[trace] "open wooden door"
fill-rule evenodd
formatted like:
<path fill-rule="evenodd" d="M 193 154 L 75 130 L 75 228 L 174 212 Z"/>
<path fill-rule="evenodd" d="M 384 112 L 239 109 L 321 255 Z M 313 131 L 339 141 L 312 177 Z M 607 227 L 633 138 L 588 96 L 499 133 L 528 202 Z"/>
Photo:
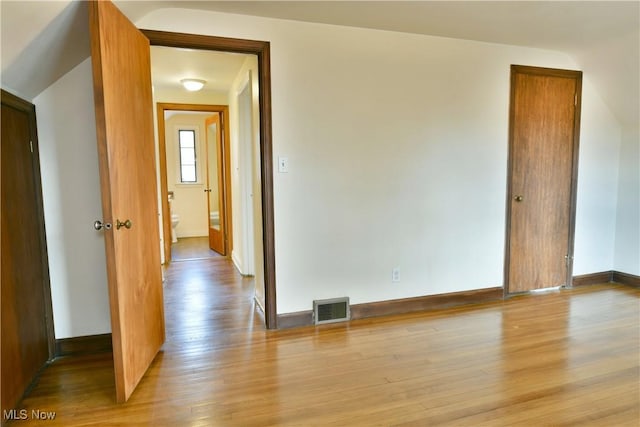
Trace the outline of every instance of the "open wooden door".
<path fill-rule="evenodd" d="M 224 158 L 220 117 L 218 112 L 205 120 L 206 136 L 205 140 L 206 152 L 206 163 L 207 187 L 204 192 L 207 192 L 209 247 L 222 255 L 226 255 L 226 224 L 225 194 L 226 190 L 224 176 Z"/>
<path fill-rule="evenodd" d="M 97 135 L 110 305 L 117 402 L 124 402 L 129 398 L 163 343 L 165 338 L 161 270 L 153 128 L 149 41 L 110 1 L 91 1 L 89 8 Z"/>

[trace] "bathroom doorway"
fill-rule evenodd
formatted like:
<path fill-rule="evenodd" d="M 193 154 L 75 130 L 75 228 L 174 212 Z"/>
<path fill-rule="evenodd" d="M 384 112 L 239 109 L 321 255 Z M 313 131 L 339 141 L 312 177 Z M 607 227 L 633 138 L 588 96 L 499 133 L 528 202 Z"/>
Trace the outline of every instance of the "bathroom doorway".
<path fill-rule="evenodd" d="M 230 158 L 229 109 L 227 105 L 157 103 L 158 142 L 159 146 L 159 170 L 162 192 L 161 202 L 162 208 L 165 264 L 176 259 L 208 258 L 214 256 L 214 252 L 223 256 L 229 255 L 233 248 Z M 172 257 L 173 248 L 180 252 L 178 257 Z"/>

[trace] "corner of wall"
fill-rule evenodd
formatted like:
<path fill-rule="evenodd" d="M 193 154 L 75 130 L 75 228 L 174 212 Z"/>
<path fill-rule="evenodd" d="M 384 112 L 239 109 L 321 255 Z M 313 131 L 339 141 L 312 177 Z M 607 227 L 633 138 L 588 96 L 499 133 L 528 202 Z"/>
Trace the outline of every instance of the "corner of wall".
<path fill-rule="evenodd" d="M 640 275 L 640 131 L 638 123 L 626 126 L 622 128 L 621 146 L 619 158 L 618 179 L 618 192 L 616 218 L 614 269 L 627 274 Z"/>

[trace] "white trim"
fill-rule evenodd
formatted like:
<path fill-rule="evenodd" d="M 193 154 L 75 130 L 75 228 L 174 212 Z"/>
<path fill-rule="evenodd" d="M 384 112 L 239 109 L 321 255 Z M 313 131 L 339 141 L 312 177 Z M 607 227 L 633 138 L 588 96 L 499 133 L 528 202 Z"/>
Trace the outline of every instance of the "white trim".
<path fill-rule="evenodd" d="M 208 237 L 208 234 L 203 234 L 201 230 L 197 230 L 192 229 L 190 230 L 179 232 L 176 237 L 179 239 L 181 238 L 202 237 Z"/>
<path fill-rule="evenodd" d="M 249 69 L 241 81 L 236 92 L 236 97 L 239 97 L 240 95 L 251 81 L 251 70 Z"/>
<path fill-rule="evenodd" d="M 237 97 L 239 157 L 241 212 L 243 236 L 243 244 L 242 257 L 246 275 L 255 275 L 255 253 L 254 230 L 253 199 L 253 147 L 254 143 L 253 138 L 253 107 L 252 86 L 248 84 L 251 80 L 251 71 L 247 71 L 247 84 L 240 86 L 244 89 L 240 90 Z M 243 106 L 242 95 L 246 90 L 247 104 Z M 249 117 L 244 117 L 243 108 L 247 109 L 249 113 Z"/>
<path fill-rule="evenodd" d="M 245 276 L 245 275 L 241 266 L 241 263 L 236 254 L 236 251 L 232 251 L 231 258 L 234 265 L 238 271 L 241 275 Z"/>

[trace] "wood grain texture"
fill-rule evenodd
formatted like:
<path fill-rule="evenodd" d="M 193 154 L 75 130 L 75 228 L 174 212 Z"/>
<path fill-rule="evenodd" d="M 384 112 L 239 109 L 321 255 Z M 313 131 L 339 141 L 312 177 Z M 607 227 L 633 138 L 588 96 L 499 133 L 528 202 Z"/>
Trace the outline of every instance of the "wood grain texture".
<path fill-rule="evenodd" d="M 88 355 L 107 352 L 112 352 L 112 336 L 110 333 L 104 334 L 76 337 L 59 339 L 56 340 L 56 351 L 55 356 L 58 357 Z"/>
<path fill-rule="evenodd" d="M 640 287 L 640 276 L 630 274 L 616 271 L 612 271 L 612 277 L 611 281 L 615 282 L 629 286 L 636 287 Z"/>
<path fill-rule="evenodd" d="M 350 306 L 352 320 L 373 317 L 385 316 L 440 309 L 484 302 L 502 300 L 504 292 L 502 287 L 497 287 L 470 291 L 459 292 L 385 301 L 356 304 Z M 279 329 L 283 329 L 313 325 L 313 310 L 292 313 L 278 314 L 278 321 Z"/>
<path fill-rule="evenodd" d="M 206 169 L 207 183 L 209 190 L 214 184 L 217 188 L 217 201 L 219 216 L 219 228 L 217 229 L 212 226 L 209 216 L 212 194 L 210 190 L 207 194 L 207 219 L 210 247 L 213 250 L 225 256 L 229 253 L 226 245 L 228 240 L 225 235 L 227 226 L 226 204 L 230 188 L 225 179 L 225 171 L 230 168 L 230 164 L 225 164 L 225 152 L 229 151 L 229 148 L 222 145 L 224 141 L 222 135 L 220 113 L 216 113 L 205 120 L 205 141 L 207 165 Z M 215 168 L 216 172 L 216 176 L 210 176 L 211 160 L 210 156 L 214 156 L 216 163 Z M 209 135 L 208 129 L 210 125 L 215 125 L 215 135 Z M 210 150 L 213 145 L 215 153 L 211 155 Z M 213 136 L 213 141 L 209 140 L 210 136 Z"/>
<path fill-rule="evenodd" d="M 572 254 L 575 217 L 575 197 L 577 166 L 579 107 L 576 101 L 580 91 L 581 72 L 512 66 L 510 125 L 509 176 L 507 211 L 507 247 L 505 267 L 505 280 L 508 293 L 514 293 L 569 284 L 571 277 L 571 258 L 564 257 Z"/>
<path fill-rule="evenodd" d="M 469 291 L 442 294 L 402 299 L 351 305 L 351 311 L 352 319 L 356 319 L 414 312 L 440 309 L 470 304 L 475 304 L 484 302 L 501 300 L 503 297 L 503 287 L 491 288 Z"/>
<path fill-rule="evenodd" d="M 157 198 L 150 65 L 149 42 L 111 2 L 93 1 L 89 3 L 89 13 L 99 165 L 103 212 L 103 221 L 113 223 L 113 228 L 104 232 L 106 253 L 117 401 L 124 402 L 130 396 L 164 341 L 163 293 L 159 251 L 160 245 L 157 221 Z M 130 219 L 133 227 L 117 229 L 116 224 Z"/>
<path fill-rule="evenodd" d="M 42 197 L 36 127 L 35 106 L 3 90 L 1 94 L 2 107 L 1 118 L 1 207 L 1 291 L 0 295 L 1 307 L 0 356 L 1 376 L 0 411 L 13 409 L 38 372 L 53 355 L 53 341 L 54 337 Z"/>
<path fill-rule="evenodd" d="M 209 248 L 209 238 L 206 236 L 199 237 L 179 238 L 177 242 L 172 245 L 172 257 L 173 261 L 180 261 L 207 258 L 217 258 L 222 256 Z"/>
<path fill-rule="evenodd" d="M 585 286 L 604 283 L 608 283 L 613 281 L 613 271 L 607 271 L 605 272 L 600 272 L 582 275 L 576 276 L 573 277 L 573 286 Z"/>
<path fill-rule="evenodd" d="M 113 400 L 113 364 L 108 354 L 56 360 L 42 375 L 39 383 L 20 408 L 56 411 L 56 419 L 45 424 L 51 426 L 110 425 L 199 426 L 369 426 L 373 425 L 530 426 L 554 425 L 609 426 L 636 426 L 640 414 L 639 289 L 608 284 L 510 298 L 506 300 L 434 311 L 356 320 L 346 323 L 273 331 L 265 330 L 253 300 L 253 281 L 241 277 L 227 258 L 171 263 L 166 275 L 167 342 L 127 404 L 118 406 Z M 18 425 L 43 425 L 42 421 L 26 420 Z"/>
<path fill-rule="evenodd" d="M 167 32 L 151 30 L 141 30 L 150 41 L 152 45 L 242 53 L 257 55 L 258 63 L 260 126 L 260 158 L 263 248 L 265 293 L 265 321 L 268 329 L 277 329 L 277 323 L 275 257 L 274 214 L 273 195 L 273 167 L 272 134 L 271 83 L 270 50 L 270 43 L 265 41 L 246 40 L 202 35 Z"/>

